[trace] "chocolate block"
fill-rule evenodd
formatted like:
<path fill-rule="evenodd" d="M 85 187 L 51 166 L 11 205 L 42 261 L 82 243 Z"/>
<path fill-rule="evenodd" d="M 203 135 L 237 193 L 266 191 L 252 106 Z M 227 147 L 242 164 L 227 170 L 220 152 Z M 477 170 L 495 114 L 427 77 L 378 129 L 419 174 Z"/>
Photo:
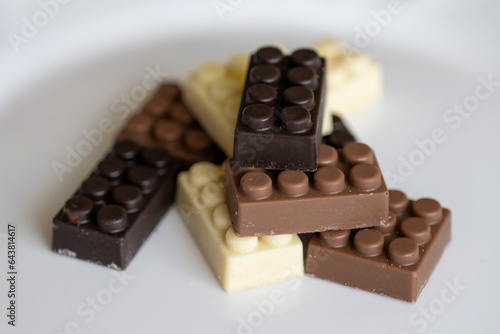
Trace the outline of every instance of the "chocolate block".
<path fill-rule="evenodd" d="M 184 168 L 188 168 L 192 164 L 199 161 L 210 161 L 216 163 L 222 162 L 224 155 L 216 146 L 196 121 L 181 100 L 181 88 L 175 84 L 162 84 L 154 95 L 144 106 L 142 111 L 132 116 L 128 121 L 124 129 L 117 136 L 117 140 L 131 140 L 142 147 L 161 147 L 165 149 L 173 156 L 183 161 Z"/>
<path fill-rule="evenodd" d="M 372 149 L 366 145 L 359 143 L 350 143 L 343 149 L 335 149 L 327 145 L 321 145 L 318 163 L 319 169 L 315 172 L 306 172 L 289 170 L 280 172 L 260 169 L 234 167 L 230 159 L 226 164 L 226 193 L 228 205 L 235 231 L 240 236 L 253 236 L 315 232 L 337 229 L 346 229 L 368 227 L 386 224 L 388 220 L 389 200 L 388 191 Z"/>
<path fill-rule="evenodd" d="M 173 202 L 176 177 L 180 168 L 178 160 L 171 157 L 166 150 L 159 148 L 148 149 L 139 147 L 131 141 L 117 142 L 111 153 L 99 163 L 95 171 L 82 183 L 80 187 L 53 219 L 53 231 L 52 248 L 55 252 L 117 269 L 125 269 L 138 250 Z"/>
<path fill-rule="evenodd" d="M 326 231 L 314 236 L 309 243 L 306 261 L 306 273 L 312 276 L 329 280 L 345 285 L 414 303 L 431 275 L 451 238 L 451 212 L 441 207 L 440 203 L 432 199 L 425 198 L 410 202 L 403 192 L 390 190 L 390 221 L 383 226 L 360 230 Z"/>
<path fill-rule="evenodd" d="M 356 139 L 345 125 L 340 117 L 336 115 L 332 115 L 333 127 L 333 132 L 328 135 L 323 137 L 323 142 L 335 148 L 342 148 L 349 143 L 357 141 Z"/>
<path fill-rule="evenodd" d="M 303 276 L 303 248 L 301 242 L 296 234 L 274 236 L 252 237 L 244 238 L 236 235 L 232 226 L 224 196 L 224 174 L 222 166 L 217 166 L 208 162 L 201 162 L 194 165 L 188 170 L 179 174 L 176 195 L 176 204 L 183 219 L 189 229 L 199 248 L 224 290 L 230 292 L 251 288 L 298 277 Z"/>
<path fill-rule="evenodd" d="M 283 170 L 295 170 L 312 171 L 316 170 L 321 138 L 325 83 L 325 60 L 317 55 L 315 51 L 307 49 L 301 49 L 294 52 L 289 56 L 284 56 L 279 49 L 265 46 L 252 55 L 243 92 L 235 129 L 233 162 L 235 166 Z"/>

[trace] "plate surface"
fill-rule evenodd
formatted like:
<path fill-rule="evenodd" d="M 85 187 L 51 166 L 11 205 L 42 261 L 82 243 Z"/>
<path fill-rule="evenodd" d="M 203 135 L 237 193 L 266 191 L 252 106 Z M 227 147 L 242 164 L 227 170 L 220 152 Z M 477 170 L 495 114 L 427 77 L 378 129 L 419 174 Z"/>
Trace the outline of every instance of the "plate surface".
<path fill-rule="evenodd" d="M 500 112 L 500 72 L 498 66 L 499 4 L 493 1 L 477 4 L 466 1 L 404 2 L 395 7 L 384 1 L 339 4 L 322 1 L 276 3 L 239 1 L 168 2 L 144 1 L 99 2 L 95 0 L 60 5 L 57 14 L 15 53 L 7 37 L 2 40 L 1 88 L 0 115 L 0 273 L 1 333 L 136 333 L 141 332 L 202 333 L 446 333 L 497 332 L 500 328 L 493 305 L 500 296 L 499 226 L 497 217 L 500 155 Z M 224 61 L 235 52 L 250 52 L 263 44 L 278 43 L 290 49 L 311 44 L 324 36 L 336 36 L 368 53 L 384 67 L 385 94 L 381 102 L 350 117 L 347 121 L 360 140 L 374 148 L 389 186 L 404 190 L 410 198 L 434 197 L 453 212 L 453 239 L 416 304 L 410 304 L 310 277 L 229 294 L 222 291 L 175 210 L 171 208 L 124 273 L 54 254 L 50 250 L 52 217 L 110 146 L 127 115 L 137 110 L 143 98 L 138 89 L 147 75 L 181 80 L 204 60 Z M 7 290 L 7 224 L 17 225 L 17 328 L 6 325 Z M 97 137 L 87 155 L 59 178 L 53 169 L 54 162 L 64 162 L 68 150 L 75 149 L 107 117 L 112 121 L 113 131 Z M 24 6 L 9 4 L 9 15 L 2 21 L 2 32 L 22 34 L 24 16 L 31 20 L 42 9 L 36 1 L 27 1 Z M 270 300 L 277 294 L 282 296 L 278 302 Z M 127 95 L 135 96 L 127 106 Z"/>

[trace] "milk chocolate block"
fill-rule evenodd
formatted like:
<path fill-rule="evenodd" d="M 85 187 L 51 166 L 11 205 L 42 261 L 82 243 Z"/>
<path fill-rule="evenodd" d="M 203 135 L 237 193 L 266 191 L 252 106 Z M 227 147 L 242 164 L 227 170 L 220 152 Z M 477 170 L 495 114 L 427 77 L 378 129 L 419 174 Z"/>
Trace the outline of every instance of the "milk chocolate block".
<path fill-rule="evenodd" d="M 128 141 L 117 142 L 110 154 L 98 164 L 97 168 L 81 185 L 74 195 L 66 201 L 63 207 L 53 219 L 53 229 L 52 248 L 55 252 L 109 267 L 115 269 L 125 269 L 138 250 L 173 202 L 176 177 L 180 168 L 178 160 L 170 156 L 166 150 L 159 148 L 139 148 L 135 143 Z"/>
<path fill-rule="evenodd" d="M 410 302 L 415 302 L 431 275 L 451 238 L 451 212 L 441 207 L 440 203 L 432 199 L 425 198 L 410 202 L 403 192 L 390 190 L 390 219 L 385 225 L 368 229 L 328 231 L 319 233 L 309 241 L 306 262 L 306 274 L 353 287 Z"/>
<path fill-rule="evenodd" d="M 157 91 L 140 112 L 132 116 L 127 122 L 123 131 L 118 134 L 117 140 L 131 140 L 142 147 L 161 147 L 165 149 L 173 156 L 183 161 L 185 169 L 197 161 L 209 161 L 217 163 L 222 162 L 224 155 L 216 146 L 197 122 L 183 103 L 181 97 L 181 89 L 177 84 L 161 84 Z"/>
<path fill-rule="evenodd" d="M 255 236 L 296 233 L 318 232 L 335 229 L 348 229 L 383 225 L 388 222 L 389 200 L 388 190 L 379 168 L 373 151 L 369 146 L 359 143 L 350 143 L 342 149 L 335 149 L 327 145 L 321 145 L 318 163 L 319 169 L 315 172 L 305 172 L 292 170 L 280 171 L 236 167 L 230 159 L 226 164 L 226 192 L 229 209 L 236 234 L 240 236 Z"/>
<path fill-rule="evenodd" d="M 224 196 L 224 174 L 222 166 L 217 166 L 208 162 L 201 162 L 194 164 L 189 170 L 179 174 L 176 195 L 176 205 L 191 234 L 210 267 L 225 291 L 230 292 L 241 290 L 302 276 L 304 263 L 301 242 L 296 234 L 256 237 L 240 237 L 236 235 L 232 226 L 226 202 Z"/>
<path fill-rule="evenodd" d="M 265 46 L 252 55 L 243 91 L 235 129 L 233 162 L 235 166 L 283 170 L 292 170 L 315 171 L 317 167 L 322 125 L 325 83 L 325 60 L 317 55 L 315 51 L 308 49 L 301 49 L 294 52 L 289 56 L 284 56 L 279 49 Z"/>
<path fill-rule="evenodd" d="M 356 139 L 345 125 L 340 117 L 336 115 L 332 115 L 333 132 L 328 135 L 323 137 L 323 142 L 335 148 L 342 148 L 349 143 L 357 141 Z"/>

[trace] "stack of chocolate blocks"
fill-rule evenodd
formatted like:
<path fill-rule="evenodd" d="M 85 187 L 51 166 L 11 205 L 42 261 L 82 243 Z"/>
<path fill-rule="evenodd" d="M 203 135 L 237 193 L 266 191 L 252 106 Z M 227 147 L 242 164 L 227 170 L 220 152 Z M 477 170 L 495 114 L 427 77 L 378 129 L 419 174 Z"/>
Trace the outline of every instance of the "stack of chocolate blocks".
<path fill-rule="evenodd" d="M 321 133 L 325 88 L 325 62 L 314 50 L 300 49 L 285 57 L 278 48 L 262 48 L 252 55 L 245 84 L 235 130 L 234 158 L 227 160 L 225 176 L 227 199 L 235 231 L 240 236 L 256 236 L 295 233 L 307 233 L 341 229 L 363 228 L 383 225 L 389 221 L 389 200 L 388 191 L 371 147 L 360 143 L 350 143 L 341 150 L 321 143 Z"/>
<path fill-rule="evenodd" d="M 285 57 L 278 48 L 266 47 L 258 50 L 251 58 L 235 128 L 234 156 L 225 163 L 225 184 L 227 204 L 235 232 L 240 237 L 257 237 L 297 233 L 315 233 L 308 245 L 305 268 L 307 274 L 346 285 L 408 301 L 414 302 L 425 285 L 450 238 L 450 212 L 431 199 L 409 201 L 402 192 L 388 190 L 372 149 L 365 144 L 340 140 L 339 149 L 320 142 L 325 90 L 325 62 L 311 49 L 300 49 Z M 343 129 L 340 119 L 334 118 L 338 128 Z M 331 144 L 333 138 L 326 137 L 324 141 Z"/>
<path fill-rule="evenodd" d="M 373 150 L 369 146 L 356 142 L 339 117 L 333 116 L 334 133 L 322 138 L 326 72 L 324 59 L 311 49 L 299 49 L 287 56 L 279 48 L 263 47 L 251 56 L 238 111 L 234 133 L 234 154 L 220 166 L 223 155 L 209 136 L 187 109 L 183 102 L 191 102 L 188 93 L 182 100 L 180 87 L 174 84 L 163 84 L 140 112 L 129 119 L 112 150 L 66 202 L 53 219 L 52 249 L 59 253 L 117 269 L 125 269 L 169 207 L 174 198 L 179 211 L 197 244 L 224 290 L 235 291 L 302 276 L 304 272 L 312 276 L 415 303 L 451 238 L 451 212 L 432 199 L 409 200 L 401 191 L 388 190 Z M 305 265 L 303 257 L 303 245 L 297 234 L 303 234 L 307 245 Z M 195 115 L 203 114 L 201 110 L 193 110 Z"/>

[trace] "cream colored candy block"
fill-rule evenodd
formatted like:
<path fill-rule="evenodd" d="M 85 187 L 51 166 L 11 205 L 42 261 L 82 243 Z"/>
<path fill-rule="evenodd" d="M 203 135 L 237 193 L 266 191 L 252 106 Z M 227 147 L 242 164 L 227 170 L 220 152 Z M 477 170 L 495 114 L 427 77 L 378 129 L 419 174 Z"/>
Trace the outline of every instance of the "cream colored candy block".
<path fill-rule="evenodd" d="M 211 62 L 205 63 L 188 76 L 183 92 L 183 101 L 187 105 L 191 112 L 212 139 L 224 151 L 227 156 L 233 156 L 234 132 L 243 87 L 249 60 L 249 55 L 245 54 L 234 55 L 226 64 Z"/>
<path fill-rule="evenodd" d="M 271 283 L 299 277 L 304 274 L 302 243 L 296 234 L 255 237 L 240 237 L 236 235 L 232 226 L 224 193 L 224 174 L 223 167 L 207 162 L 198 162 L 187 171 L 180 173 L 177 180 L 176 205 L 198 246 L 224 290 L 228 292 L 251 288 Z"/>
<path fill-rule="evenodd" d="M 325 57 L 327 64 L 327 93 L 325 103 L 323 130 L 325 134 L 325 126 L 331 125 L 331 115 L 334 113 L 344 117 L 357 110 L 365 107 L 377 101 L 381 97 L 383 85 L 381 67 L 364 53 L 350 51 L 338 41 L 334 40 L 325 40 L 317 43 L 314 47 L 320 56 Z"/>

